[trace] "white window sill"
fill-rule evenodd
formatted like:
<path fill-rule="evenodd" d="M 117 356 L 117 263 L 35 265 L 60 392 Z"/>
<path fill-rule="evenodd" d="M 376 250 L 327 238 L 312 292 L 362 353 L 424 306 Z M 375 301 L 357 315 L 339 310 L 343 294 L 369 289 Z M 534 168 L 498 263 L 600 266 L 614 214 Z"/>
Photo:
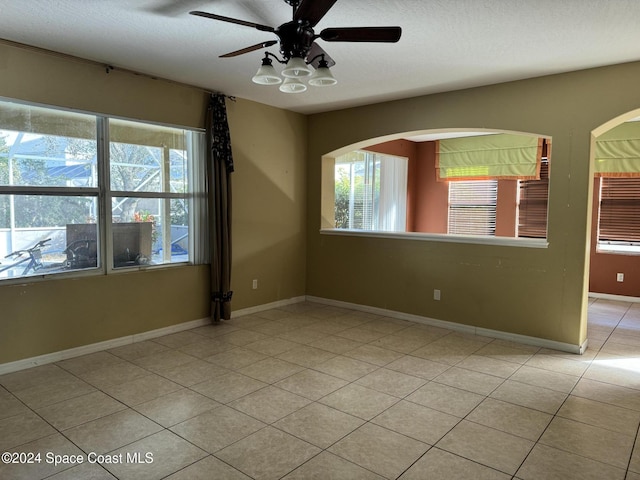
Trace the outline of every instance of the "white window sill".
<path fill-rule="evenodd" d="M 620 245 L 602 244 L 598 244 L 596 248 L 597 253 L 613 254 L 624 255 L 640 255 L 640 246 L 630 245 Z"/>
<path fill-rule="evenodd" d="M 321 229 L 320 234 L 325 235 L 348 236 L 374 238 L 396 239 L 456 243 L 507 246 L 511 247 L 534 248 L 548 248 L 548 241 L 544 239 L 505 237 L 435 234 L 415 232 L 398 232 L 376 231 L 353 230 L 343 229 Z"/>
<path fill-rule="evenodd" d="M 136 265 L 111 269 L 107 273 L 100 267 L 94 268 L 80 269 L 69 271 L 62 271 L 54 273 L 37 273 L 30 275 L 0 278 L 0 287 L 7 285 L 15 285 L 17 284 L 24 285 L 42 282 L 95 276 L 108 276 L 162 269 L 172 268 L 182 266 L 191 266 L 195 264 L 188 262 L 176 262 L 171 263 L 144 265 Z"/>

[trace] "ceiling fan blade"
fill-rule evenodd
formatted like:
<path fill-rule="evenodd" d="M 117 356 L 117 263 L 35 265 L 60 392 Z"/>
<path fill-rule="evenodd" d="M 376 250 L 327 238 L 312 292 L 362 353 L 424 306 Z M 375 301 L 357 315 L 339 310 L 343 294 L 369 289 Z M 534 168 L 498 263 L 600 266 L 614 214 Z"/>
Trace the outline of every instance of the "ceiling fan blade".
<path fill-rule="evenodd" d="M 222 55 L 218 58 L 228 58 L 233 57 L 254 51 L 263 48 L 267 48 L 277 43 L 277 40 L 272 40 L 270 41 L 262 42 L 258 44 L 254 45 L 235 51 Z"/>
<path fill-rule="evenodd" d="M 394 26 L 392 27 L 356 27 L 334 28 L 328 28 L 321 31 L 319 37 L 326 41 L 345 42 L 383 42 L 394 43 L 399 41 L 402 32 L 401 27 Z"/>
<path fill-rule="evenodd" d="M 330 68 L 335 65 L 336 62 L 315 42 L 313 42 L 308 53 L 306 58 L 315 69 L 319 68 L 319 63 L 321 59 L 318 55 L 324 55 L 324 58 L 327 63 L 327 67 Z"/>
<path fill-rule="evenodd" d="M 167 16 L 178 16 L 191 9 L 200 7 L 206 2 L 203 0 L 164 0 L 164 4 L 158 5 L 158 6 L 145 9 L 146 10 L 156 14 Z"/>
<path fill-rule="evenodd" d="M 321 20 L 331 7 L 335 4 L 337 0 L 302 0 L 301 4 L 299 5 L 294 14 L 294 20 L 297 21 L 304 20 L 309 22 L 309 26 L 313 27 Z"/>
<path fill-rule="evenodd" d="M 276 30 L 272 27 L 251 22 L 223 16 L 206 12 L 200 11 L 191 11 L 190 14 L 207 18 L 236 24 L 251 27 L 261 31 L 273 32 Z"/>

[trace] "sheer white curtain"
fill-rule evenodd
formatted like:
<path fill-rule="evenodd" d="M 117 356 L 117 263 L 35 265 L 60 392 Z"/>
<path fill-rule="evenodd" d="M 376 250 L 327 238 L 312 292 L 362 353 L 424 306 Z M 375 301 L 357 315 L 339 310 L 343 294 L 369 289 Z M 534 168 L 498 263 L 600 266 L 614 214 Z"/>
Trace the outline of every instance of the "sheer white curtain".
<path fill-rule="evenodd" d="M 378 215 L 378 224 L 377 229 L 384 231 L 406 231 L 406 216 L 407 214 L 406 207 L 408 162 L 406 158 L 390 156 L 382 156 L 380 163 L 380 185 Z"/>
<path fill-rule="evenodd" d="M 204 132 L 197 132 L 187 131 L 187 154 L 191 160 L 189 172 L 189 181 L 190 193 L 189 212 L 191 229 L 189 241 L 189 252 L 191 252 L 191 261 L 195 264 L 204 264 L 209 263 L 210 259 L 208 220 L 207 195 L 206 191 L 205 150 L 206 141 Z"/>

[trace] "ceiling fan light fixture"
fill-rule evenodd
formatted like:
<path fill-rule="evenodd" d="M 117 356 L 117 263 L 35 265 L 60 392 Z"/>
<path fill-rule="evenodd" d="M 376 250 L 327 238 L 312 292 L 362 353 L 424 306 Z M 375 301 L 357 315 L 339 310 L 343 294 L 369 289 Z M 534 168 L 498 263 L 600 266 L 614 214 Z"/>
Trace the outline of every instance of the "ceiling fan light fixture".
<path fill-rule="evenodd" d="M 311 78 L 308 83 L 313 86 L 317 87 L 332 86 L 338 83 L 337 81 L 329 69 L 330 68 L 319 68 L 314 74 Z"/>
<path fill-rule="evenodd" d="M 280 85 L 279 90 L 284 93 L 302 93 L 307 90 L 307 86 L 303 83 L 297 78 L 288 77 L 290 78 L 285 78 L 284 82 Z"/>
<path fill-rule="evenodd" d="M 323 58 L 320 62 L 318 67 L 312 76 L 309 80 L 309 85 L 318 87 L 331 86 L 337 84 L 337 81 L 328 67 L 328 63 Z"/>
<path fill-rule="evenodd" d="M 251 78 L 254 83 L 262 85 L 280 85 L 279 90 L 286 93 L 301 93 L 307 90 L 307 86 L 299 80 L 306 78 L 310 86 L 334 86 L 337 82 L 329 68 L 336 63 L 314 40 L 319 39 L 329 42 L 373 42 L 394 43 L 399 41 L 403 30 L 398 26 L 376 27 L 353 27 L 325 28 L 317 35 L 313 29 L 338 0 L 283 0 L 293 8 L 292 20 L 284 23 L 276 28 L 270 26 L 202 11 L 189 11 L 193 15 L 252 28 L 262 32 L 274 33 L 279 39 L 265 41 L 221 55 L 220 58 L 234 57 L 279 44 L 281 58 L 267 51 L 257 74 Z M 282 80 L 273 67 L 271 58 L 285 65 L 281 73 Z"/>
<path fill-rule="evenodd" d="M 262 85 L 274 85 L 282 83 L 282 80 L 276 71 L 272 64 L 272 60 L 266 56 L 262 59 L 262 64 L 259 68 L 256 74 L 252 79 L 254 83 Z"/>
<path fill-rule="evenodd" d="M 312 73 L 312 71 L 303 58 L 299 57 L 291 57 L 288 61 L 285 67 L 282 71 L 282 76 L 289 78 L 301 78 L 310 76 Z"/>

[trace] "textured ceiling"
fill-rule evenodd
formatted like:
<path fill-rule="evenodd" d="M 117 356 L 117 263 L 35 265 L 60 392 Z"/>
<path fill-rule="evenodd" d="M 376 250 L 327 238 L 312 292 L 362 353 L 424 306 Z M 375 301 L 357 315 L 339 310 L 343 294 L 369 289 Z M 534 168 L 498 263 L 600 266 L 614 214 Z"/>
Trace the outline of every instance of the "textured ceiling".
<path fill-rule="evenodd" d="M 332 70 L 339 83 L 334 87 L 312 88 L 301 94 L 282 94 L 277 88 L 255 85 L 251 81 L 263 55 L 261 50 L 234 58 L 220 59 L 219 55 L 267 40 L 276 39 L 275 35 L 250 28 L 189 15 L 190 10 L 201 10 L 276 27 L 291 19 L 291 7 L 282 0 L 6 0 L 0 3 L 0 38 L 76 56 L 127 69 L 303 113 L 319 112 L 347 107 L 618 63 L 640 60 L 640 0 L 386 0 L 339 0 L 315 28 L 316 32 L 328 27 L 397 25 L 403 28 L 402 40 L 395 44 L 331 43 L 318 41 L 337 63 Z"/>

